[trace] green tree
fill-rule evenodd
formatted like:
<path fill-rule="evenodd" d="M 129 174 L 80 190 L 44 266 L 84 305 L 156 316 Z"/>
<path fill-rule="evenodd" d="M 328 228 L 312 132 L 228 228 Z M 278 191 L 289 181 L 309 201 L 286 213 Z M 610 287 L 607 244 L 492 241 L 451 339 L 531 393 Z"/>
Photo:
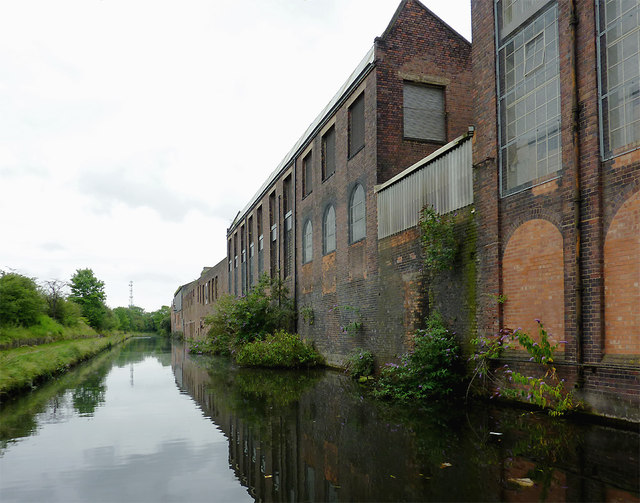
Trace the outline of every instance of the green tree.
<path fill-rule="evenodd" d="M 0 325 L 18 325 L 27 327 L 36 324 L 40 315 L 44 314 L 45 306 L 45 301 L 34 280 L 25 276 L 15 273 L 6 273 L 0 270 Z"/>
<path fill-rule="evenodd" d="M 106 295 L 104 291 L 104 282 L 97 279 L 91 269 L 78 269 L 71 279 L 70 284 L 71 294 L 69 298 L 80 306 L 82 311 L 83 316 L 87 319 L 89 325 L 96 329 L 102 329 L 107 317 L 107 308 L 104 302 L 106 299 Z"/>

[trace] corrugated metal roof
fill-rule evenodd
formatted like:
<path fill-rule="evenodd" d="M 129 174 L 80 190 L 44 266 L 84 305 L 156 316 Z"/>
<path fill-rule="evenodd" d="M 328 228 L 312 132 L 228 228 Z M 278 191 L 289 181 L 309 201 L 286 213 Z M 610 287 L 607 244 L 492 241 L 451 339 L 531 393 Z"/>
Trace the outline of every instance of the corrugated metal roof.
<path fill-rule="evenodd" d="M 372 66 L 374 61 L 374 46 L 372 46 L 365 56 L 339 90 L 310 125 L 303 134 L 252 198 L 242 211 L 240 211 L 228 229 L 227 233 L 233 231 L 238 224 L 253 206 L 276 180 L 284 169 L 289 167 L 290 163 L 294 160 L 297 153 L 303 148 L 312 137 L 316 131 L 329 117 L 333 113 L 334 109 L 349 93 L 354 85 L 365 75 Z"/>

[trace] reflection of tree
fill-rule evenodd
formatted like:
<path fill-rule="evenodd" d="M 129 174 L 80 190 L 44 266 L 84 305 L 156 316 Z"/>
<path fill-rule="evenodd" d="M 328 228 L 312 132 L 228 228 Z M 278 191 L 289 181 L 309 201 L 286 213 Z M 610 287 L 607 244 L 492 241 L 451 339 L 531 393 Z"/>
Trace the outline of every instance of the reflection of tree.
<path fill-rule="evenodd" d="M 104 383 L 105 374 L 96 372 L 90 376 L 79 386 L 73 392 L 73 405 L 80 415 L 92 415 L 99 404 L 103 403 L 105 399 L 106 387 Z"/>
<path fill-rule="evenodd" d="M 104 382 L 113 365 L 123 366 L 131 362 L 138 362 L 151 355 L 170 361 L 170 354 L 163 355 L 170 347 L 170 341 L 164 337 L 154 337 L 152 338 L 134 338 L 107 351 L 101 353 L 90 360 L 79 365 L 69 372 L 47 382 L 35 390 L 2 402 L 0 410 L 0 455 L 12 439 L 30 436 L 38 429 L 38 414 L 46 414 L 49 421 L 63 420 L 71 414 L 63 414 L 61 409 L 67 407 L 71 411 L 86 415 L 93 413 L 97 405 L 103 402 L 106 389 Z M 71 400 L 67 400 L 66 394 L 71 395 Z"/>

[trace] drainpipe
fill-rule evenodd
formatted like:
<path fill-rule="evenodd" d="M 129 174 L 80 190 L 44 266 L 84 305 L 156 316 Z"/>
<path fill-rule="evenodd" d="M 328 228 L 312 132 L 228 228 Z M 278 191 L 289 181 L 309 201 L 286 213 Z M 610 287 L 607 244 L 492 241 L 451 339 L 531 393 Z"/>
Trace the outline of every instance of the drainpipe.
<path fill-rule="evenodd" d="M 575 281 L 576 339 L 577 387 L 582 388 L 584 384 L 584 352 L 582 294 L 581 259 L 581 178 L 579 131 L 580 107 L 578 93 L 577 70 L 578 63 L 577 58 L 578 43 L 576 34 L 578 23 L 576 0 L 570 0 L 570 56 L 571 62 L 570 66 L 572 90 L 571 117 L 573 156 L 573 164 L 575 172 L 575 178 L 572 201 L 575 238 L 575 258 L 574 267 Z"/>

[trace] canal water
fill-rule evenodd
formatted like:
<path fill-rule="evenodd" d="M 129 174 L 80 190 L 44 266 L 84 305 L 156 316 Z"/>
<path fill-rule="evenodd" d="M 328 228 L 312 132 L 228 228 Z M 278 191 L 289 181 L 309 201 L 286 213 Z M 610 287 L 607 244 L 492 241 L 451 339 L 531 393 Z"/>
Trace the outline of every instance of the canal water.
<path fill-rule="evenodd" d="M 0 501 L 183 502 L 318 501 L 639 501 L 639 431 L 565 420 L 550 420 L 546 415 L 517 409 L 480 405 L 449 404 L 416 410 L 368 400 L 357 383 L 334 371 L 277 372 L 239 369 L 224 359 L 188 355 L 182 346 L 161 338 L 138 338 L 103 354 L 62 377 L 0 406 Z"/>

